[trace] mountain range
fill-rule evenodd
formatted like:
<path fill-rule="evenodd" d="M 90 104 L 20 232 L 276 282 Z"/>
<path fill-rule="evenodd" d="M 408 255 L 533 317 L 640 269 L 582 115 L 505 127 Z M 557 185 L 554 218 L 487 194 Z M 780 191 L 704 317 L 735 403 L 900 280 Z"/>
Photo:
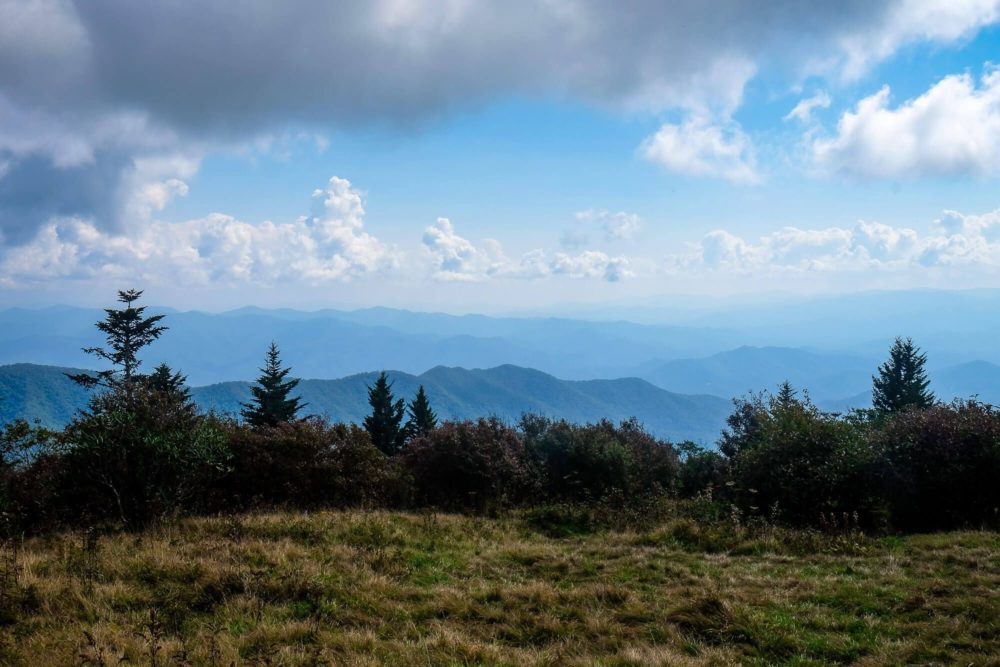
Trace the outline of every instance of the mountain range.
<path fill-rule="evenodd" d="M 807 299 L 716 303 L 693 302 L 642 309 L 611 307 L 586 319 L 522 316 L 455 315 L 384 308 L 306 311 L 249 307 L 217 314 L 150 307 L 148 313 L 163 313 L 169 330 L 143 353 L 147 368 L 163 361 L 187 374 L 204 404 L 229 410 L 239 402 L 257 371 L 269 341 L 278 341 L 285 362 L 316 397 L 309 400 L 336 418 L 355 419 L 362 413 L 364 393 L 358 389 L 378 369 L 394 369 L 401 391 L 409 392 L 417 381 L 436 386 L 446 415 L 460 417 L 492 411 L 510 417 L 527 408 L 580 419 L 598 418 L 597 406 L 614 418 L 635 414 L 662 433 L 704 437 L 717 431 L 718 421 L 698 429 L 658 405 L 665 395 L 711 397 L 717 401 L 776 386 L 786 378 L 824 409 L 840 411 L 870 405 L 871 379 L 895 335 L 911 335 L 927 355 L 932 388 L 941 399 L 974 396 L 1000 404 L 1000 290 L 918 291 L 872 292 Z M 102 309 L 56 306 L 44 308 L 13 308 L 0 311 L 0 364 L 31 363 L 57 367 L 88 368 L 96 361 L 80 349 L 104 342 L 93 324 L 104 317 Z M 26 409 L 19 412 L 61 424 L 70 415 L 80 398 L 72 388 L 52 385 L 50 397 L 26 386 L 7 388 Z M 534 382 L 523 381 L 508 367 L 537 370 Z M 622 402 L 637 405 L 632 413 L 622 407 Z M 461 386 L 473 394 L 467 397 L 455 388 Z M 708 417 L 691 406 L 692 414 Z M 670 417 L 657 418 L 657 409 Z"/>
<path fill-rule="evenodd" d="M 494 415 L 511 422 L 528 412 L 584 423 L 606 418 L 618 421 L 636 416 L 653 434 L 675 441 L 690 439 L 707 444 L 714 443 L 731 407 L 730 401 L 713 396 L 683 395 L 666 391 L 639 379 L 565 381 L 535 370 L 506 365 L 488 369 L 469 370 L 458 368 L 436 367 L 418 376 L 399 372 L 388 373 L 396 395 L 409 399 L 422 384 L 441 419 L 462 419 Z M 38 419 L 52 428 L 64 425 L 78 409 L 85 407 L 89 395 L 65 375 L 80 370 L 30 364 L 0 366 L 0 421 L 16 418 Z M 376 373 L 365 373 L 334 380 L 304 379 L 296 390 L 308 404 L 304 411 L 334 420 L 360 423 L 368 412 L 367 387 L 375 381 Z M 249 382 L 227 382 L 192 388 L 192 396 L 202 409 L 227 414 L 238 414 L 241 402 L 250 400 Z"/>

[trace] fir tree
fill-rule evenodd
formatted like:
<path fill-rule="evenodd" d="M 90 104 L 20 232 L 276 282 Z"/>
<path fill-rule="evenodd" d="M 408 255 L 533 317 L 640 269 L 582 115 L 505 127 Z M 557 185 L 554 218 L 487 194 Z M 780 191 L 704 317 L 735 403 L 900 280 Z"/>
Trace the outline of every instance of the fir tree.
<path fill-rule="evenodd" d="M 372 411 L 364 420 L 364 427 L 369 434 L 374 445 L 385 454 L 390 456 L 396 453 L 404 444 L 406 436 L 406 431 L 402 426 L 405 409 L 405 403 L 403 399 L 395 399 L 392 393 L 392 384 L 388 380 L 386 373 L 382 371 L 373 386 L 368 386 L 369 401 Z"/>
<path fill-rule="evenodd" d="M 257 386 L 251 387 L 253 398 L 252 402 L 242 404 L 242 415 L 245 421 L 253 427 L 272 426 L 295 420 L 299 410 L 306 406 L 301 401 L 301 397 L 289 397 L 290 392 L 299 384 L 299 379 L 286 379 L 291 368 L 282 368 L 277 344 L 272 341 L 266 355 L 266 361 L 257 380 Z"/>
<path fill-rule="evenodd" d="M 190 392 L 186 385 L 187 377 L 179 371 L 175 372 L 165 363 L 160 363 L 151 374 L 146 377 L 146 383 L 152 389 L 174 397 L 182 402 L 186 402 L 191 399 Z"/>
<path fill-rule="evenodd" d="M 410 403 L 408 407 L 409 418 L 407 424 L 406 429 L 408 437 L 418 437 L 424 435 L 435 428 L 438 422 L 437 417 L 431 407 L 423 386 L 421 384 L 415 397 Z"/>
<path fill-rule="evenodd" d="M 775 398 L 776 405 L 781 408 L 788 408 L 797 402 L 797 392 L 788 380 L 784 380 L 779 386 L 779 390 Z"/>
<path fill-rule="evenodd" d="M 86 387 L 102 386 L 114 390 L 124 389 L 127 395 L 131 395 L 131 386 L 141 362 L 138 358 L 138 352 L 158 338 L 168 328 L 159 324 L 164 315 L 144 316 L 145 307 L 138 307 L 133 304 L 142 296 L 142 290 L 118 291 L 118 301 L 125 304 L 125 308 L 105 308 L 106 318 L 96 323 L 97 328 L 106 335 L 107 349 L 100 347 L 83 348 L 83 351 L 110 363 L 113 369 L 98 372 L 96 375 L 85 374 L 68 374 L 71 379 Z"/>
<path fill-rule="evenodd" d="M 888 413 L 901 411 L 911 407 L 924 408 L 931 406 L 935 400 L 933 394 L 928 390 L 929 382 L 925 371 L 926 355 L 919 350 L 910 338 L 897 337 L 890 350 L 890 359 L 879 367 L 878 375 L 873 377 L 873 406 L 878 411 Z"/>

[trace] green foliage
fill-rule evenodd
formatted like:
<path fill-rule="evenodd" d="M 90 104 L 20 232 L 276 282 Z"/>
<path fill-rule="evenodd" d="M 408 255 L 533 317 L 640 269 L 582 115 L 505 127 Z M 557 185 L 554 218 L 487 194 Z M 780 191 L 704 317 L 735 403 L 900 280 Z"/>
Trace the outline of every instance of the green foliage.
<path fill-rule="evenodd" d="M 128 392 L 123 388 L 109 390 L 94 397 L 89 409 L 72 421 L 58 440 L 63 462 L 63 507 L 80 520 L 106 517 L 118 519 L 125 526 L 141 525 L 152 519 L 187 509 L 196 509 L 204 496 L 228 465 L 229 451 L 223 432 L 213 419 L 199 415 L 193 405 L 142 384 L 137 384 Z"/>
<path fill-rule="evenodd" d="M 548 497 L 575 500 L 601 498 L 615 491 L 634 496 L 660 493 L 673 488 L 678 466 L 677 454 L 669 444 L 660 442 L 647 433 L 634 420 L 622 422 L 618 427 L 608 420 L 585 426 L 574 425 L 564 420 L 552 420 L 536 415 L 524 415 L 520 424 L 528 451 L 540 467 L 544 479 L 543 490 Z"/>
<path fill-rule="evenodd" d="M 747 514 L 779 518 L 800 525 L 817 525 L 823 516 L 848 514 L 870 523 L 875 520 L 877 509 L 874 469 L 876 454 L 866 438 L 866 432 L 850 422 L 822 413 L 807 400 L 799 400 L 785 394 L 774 397 L 753 396 L 737 404 L 726 452 L 730 464 L 735 500 Z"/>
<path fill-rule="evenodd" d="M 364 420 L 364 427 L 376 447 L 387 456 L 393 455 L 399 451 L 405 443 L 407 432 L 403 425 L 405 406 L 403 399 L 396 399 L 392 392 L 392 384 L 388 380 L 386 373 L 382 371 L 373 385 L 368 387 L 368 395 L 371 412 Z"/>
<path fill-rule="evenodd" d="M 180 402 L 191 402 L 191 397 L 190 391 L 186 385 L 187 377 L 178 371 L 173 371 L 167 363 L 161 363 L 154 370 L 154 372 L 147 376 L 145 380 L 148 386 L 153 389 L 173 397 Z"/>
<path fill-rule="evenodd" d="M 890 349 L 890 358 L 878 368 L 878 375 L 873 376 L 873 406 L 877 411 L 885 413 L 894 413 L 910 408 L 926 408 L 934 404 L 934 395 L 928 390 L 929 382 L 925 370 L 926 354 L 921 352 L 910 338 L 897 337 Z"/>
<path fill-rule="evenodd" d="M 299 379 L 286 379 L 291 369 L 282 367 L 279 352 L 276 343 L 272 341 L 266 354 L 265 366 L 260 369 L 261 373 L 257 380 L 257 386 L 250 387 L 253 397 L 252 402 L 243 404 L 242 416 L 247 423 L 254 427 L 272 427 L 282 423 L 294 421 L 297 417 L 298 413 L 305 405 L 300 396 L 290 397 L 290 393 L 299 383 Z"/>
<path fill-rule="evenodd" d="M 406 427 L 407 436 L 411 438 L 425 435 L 436 427 L 438 423 L 437 416 L 431 407 L 423 385 L 421 384 L 415 397 L 410 403 L 408 407 L 409 418 Z"/>
<path fill-rule="evenodd" d="M 142 296 L 142 290 L 133 290 L 118 291 L 118 301 L 126 307 L 105 309 L 106 315 L 105 319 L 96 323 L 97 328 L 106 335 L 107 348 L 97 347 L 84 348 L 84 352 L 91 354 L 111 364 L 113 368 L 93 375 L 84 373 L 69 375 L 75 382 L 87 387 L 101 386 L 111 389 L 125 388 L 126 393 L 131 391 L 130 385 L 135 378 L 141 362 L 138 357 L 138 352 L 156 340 L 168 328 L 159 324 L 164 315 L 144 317 L 145 307 L 138 307 L 133 304 Z"/>
<path fill-rule="evenodd" d="M 710 494 L 714 491 L 724 489 L 730 473 L 728 460 L 719 452 L 706 449 L 695 443 L 686 441 L 675 446 L 681 458 L 677 476 L 677 492 L 683 498 L 692 498 L 701 494 Z"/>

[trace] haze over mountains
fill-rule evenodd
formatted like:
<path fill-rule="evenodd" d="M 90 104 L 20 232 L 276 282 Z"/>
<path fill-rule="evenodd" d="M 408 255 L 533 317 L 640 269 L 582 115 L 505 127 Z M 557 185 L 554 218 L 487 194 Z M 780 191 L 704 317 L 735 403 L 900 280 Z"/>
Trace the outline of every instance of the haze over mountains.
<path fill-rule="evenodd" d="M 438 392 L 441 413 L 459 418 L 492 412 L 512 417 L 527 409 L 575 419 L 639 417 L 658 433 L 701 439 L 717 432 L 729 398 L 776 385 L 785 379 L 806 390 L 823 409 L 839 410 L 868 405 L 871 377 L 895 335 L 910 335 L 928 354 L 932 389 L 943 399 L 976 395 L 990 403 L 1000 400 L 1000 290 L 878 292 L 701 310 L 693 306 L 608 312 L 609 317 L 630 316 L 645 321 L 440 314 L 378 308 L 350 311 L 326 310 L 311 312 L 249 308 L 217 314 L 149 308 L 166 314 L 169 331 L 144 354 L 147 368 L 163 360 L 186 373 L 192 386 L 216 385 L 195 391 L 203 404 L 229 410 L 245 396 L 246 382 L 255 378 L 267 343 L 276 339 L 295 376 L 307 379 L 301 387 L 318 412 L 345 419 L 359 419 L 364 409 L 363 385 L 377 369 L 395 370 L 400 391 L 406 395 L 421 382 Z M 61 367 L 94 368 L 94 360 L 80 349 L 102 342 L 94 323 L 104 315 L 100 309 L 59 307 L 0 310 L 0 364 L 29 363 Z M 703 428 L 678 416 L 681 406 L 707 423 Z M 71 401 L 73 391 L 61 387 L 54 399 Z M 617 383 L 560 382 L 625 378 Z"/>

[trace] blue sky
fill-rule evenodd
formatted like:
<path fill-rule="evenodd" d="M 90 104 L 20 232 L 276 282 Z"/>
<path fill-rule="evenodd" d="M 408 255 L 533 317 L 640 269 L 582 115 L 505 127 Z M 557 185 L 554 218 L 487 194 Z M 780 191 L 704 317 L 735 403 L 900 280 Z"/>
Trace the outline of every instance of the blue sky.
<path fill-rule="evenodd" d="M 197 3 L 74 3 L 67 0 L 11 0 L 0 5 L 0 154 L 0 304 L 103 303 L 121 286 L 144 286 L 156 302 L 186 308 L 223 308 L 249 304 L 307 307 L 391 305 L 423 309 L 494 311 L 555 308 L 568 303 L 645 303 L 676 295 L 805 294 L 922 287 L 996 287 L 1000 256 L 1000 70 L 1000 0 L 815 3 L 633 2 L 617 6 L 583 0 L 511 3 L 405 0 L 358 3 L 219 3 L 208 12 Z"/>

